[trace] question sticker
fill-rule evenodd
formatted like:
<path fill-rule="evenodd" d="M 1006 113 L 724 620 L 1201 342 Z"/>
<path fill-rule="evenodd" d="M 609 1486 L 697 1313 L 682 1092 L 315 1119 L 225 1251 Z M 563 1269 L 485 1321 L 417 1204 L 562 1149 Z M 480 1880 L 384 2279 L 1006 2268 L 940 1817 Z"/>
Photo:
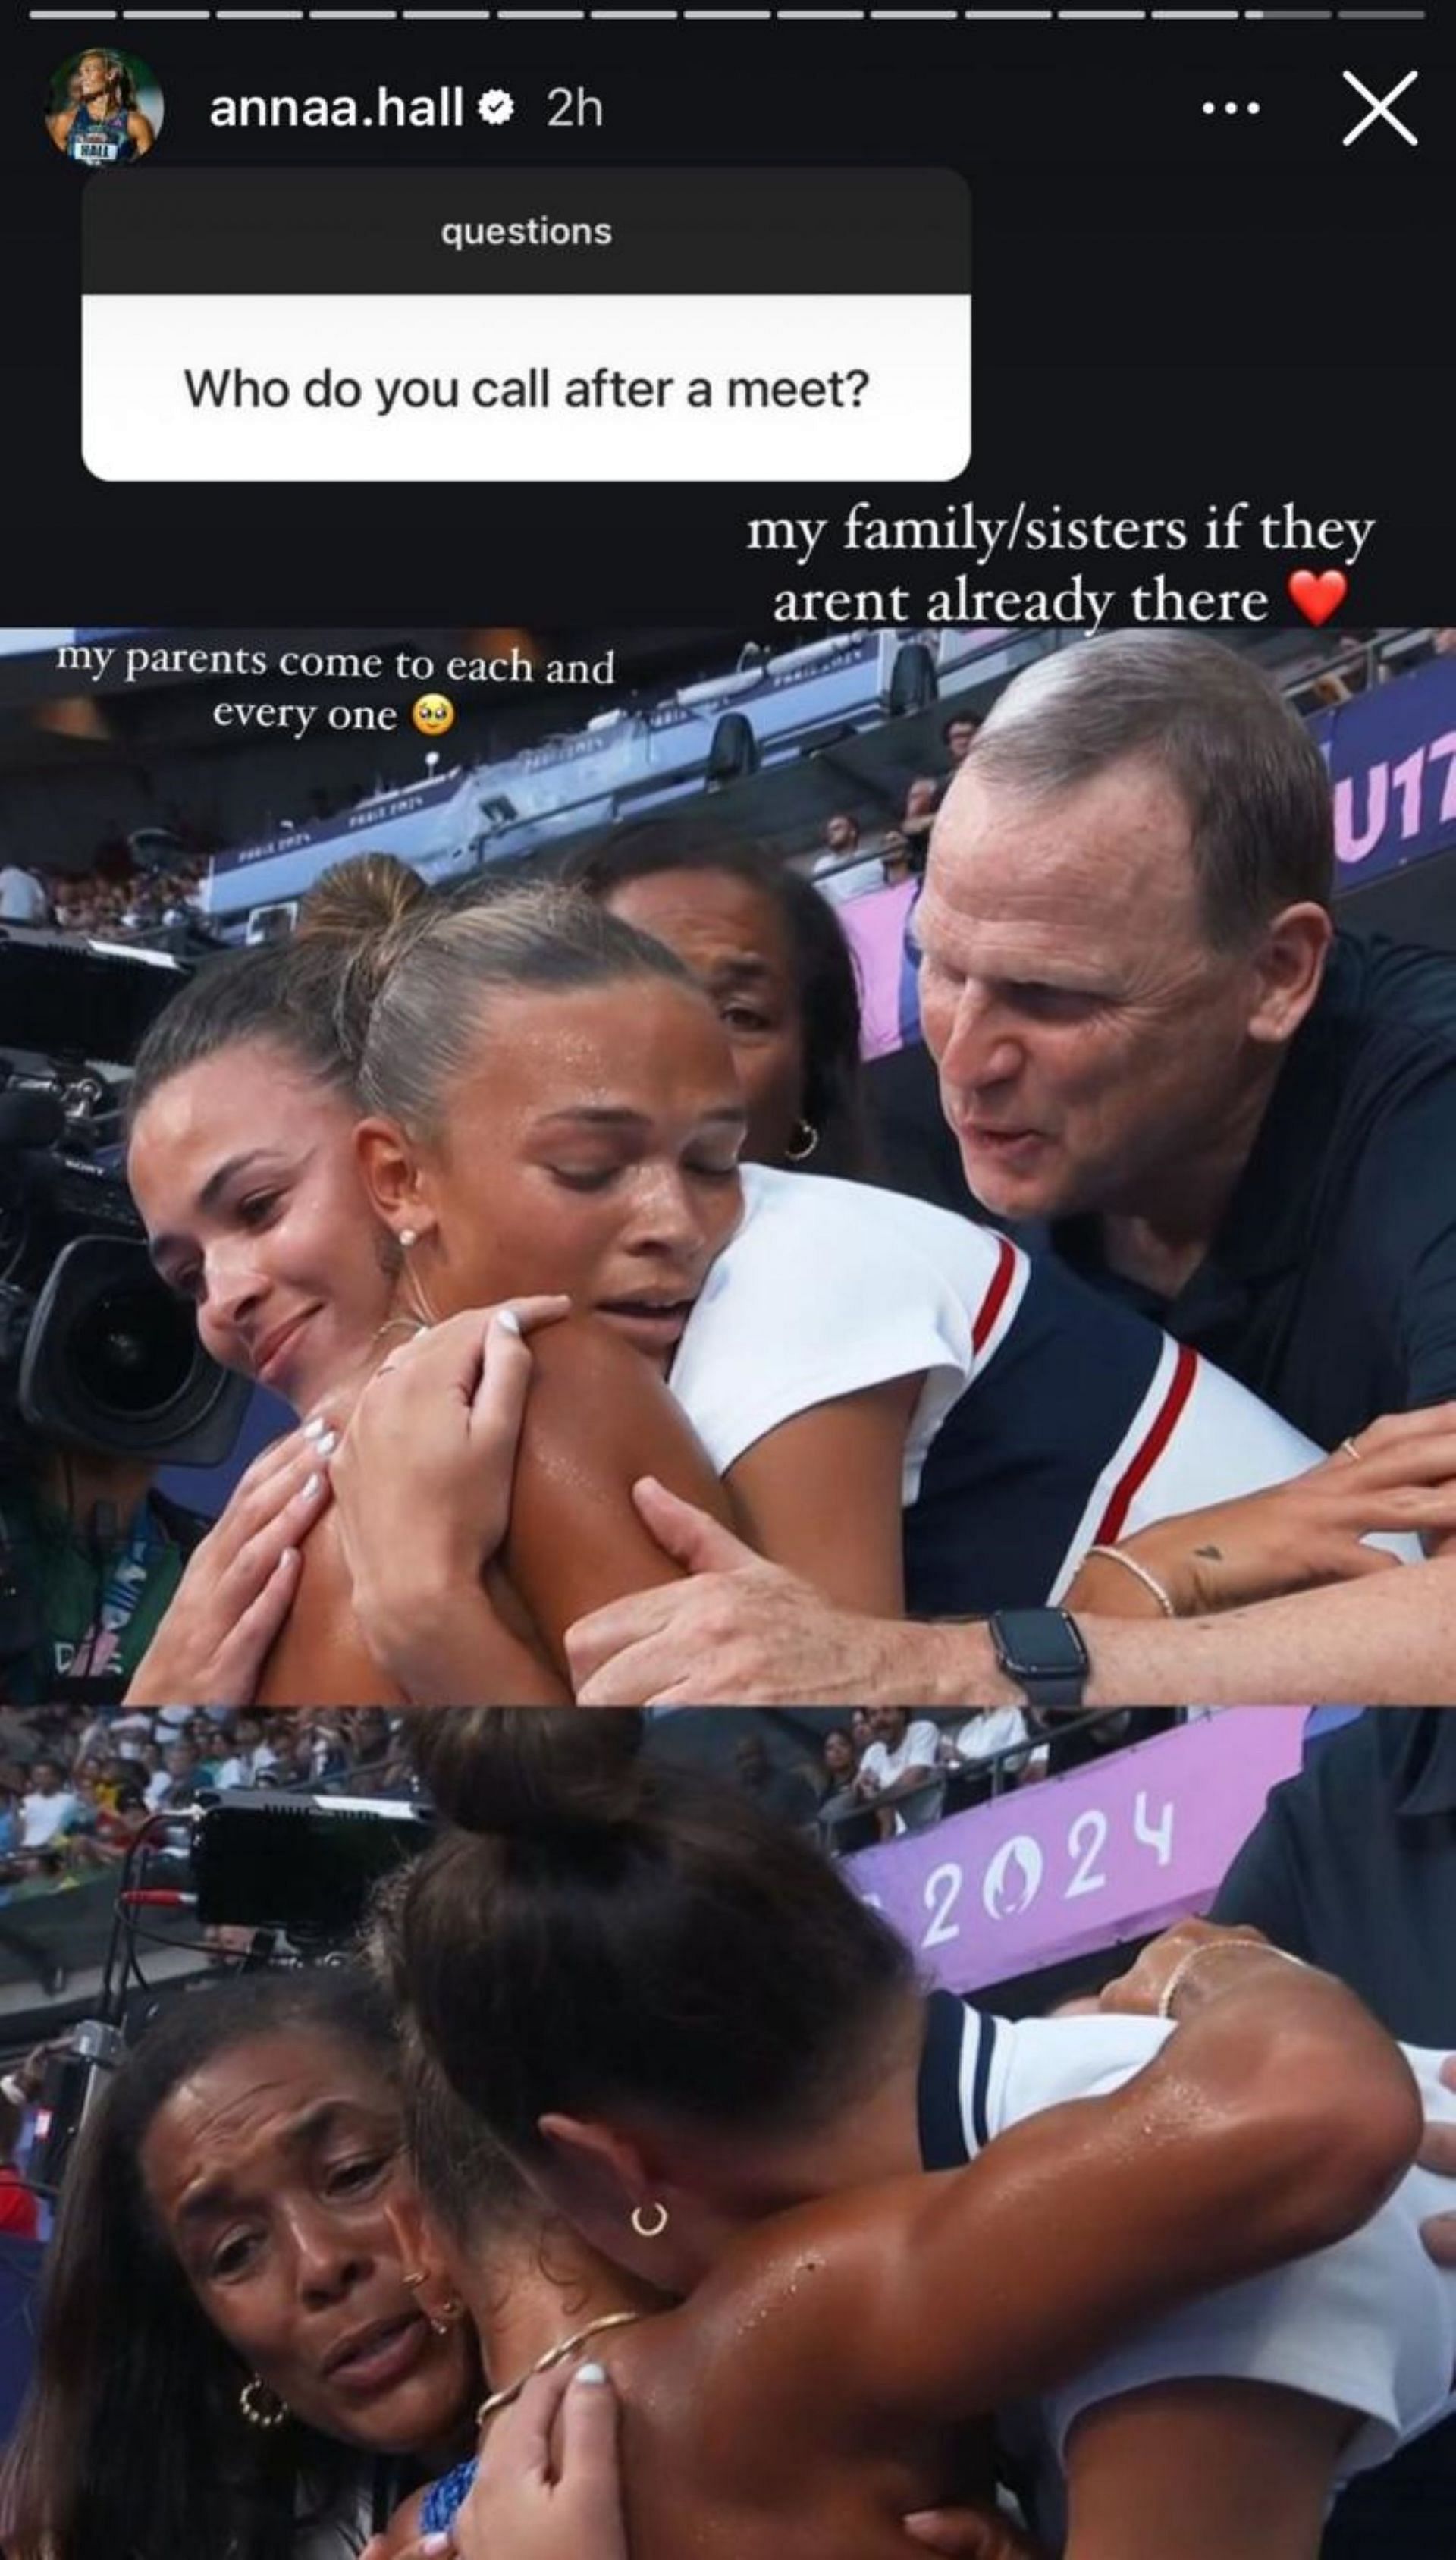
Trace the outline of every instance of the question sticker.
<path fill-rule="evenodd" d="M 386 229 L 373 174 L 268 173 L 291 197 L 260 232 L 239 215 L 245 173 L 169 172 L 135 215 L 88 203 L 82 327 L 84 462 L 97 478 L 249 481 L 953 479 L 970 453 L 969 211 L 964 182 L 943 172 L 749 172 L 392 173 Z"/>

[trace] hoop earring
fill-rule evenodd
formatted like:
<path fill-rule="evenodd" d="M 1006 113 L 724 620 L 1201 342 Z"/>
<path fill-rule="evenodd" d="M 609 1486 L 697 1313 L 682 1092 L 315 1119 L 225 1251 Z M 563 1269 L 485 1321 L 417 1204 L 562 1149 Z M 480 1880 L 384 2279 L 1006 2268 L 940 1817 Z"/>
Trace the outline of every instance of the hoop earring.
<path fill-rule="evenodd" d="M 667 2229 L 670 2217 L 666 2206 L 659 2201 L 647 2206 L 639 2205 L 633 2208 L 630 2218 L 631 2228 L 636 2235 L 645 2240 L 656 2239 Z"/>
<path fill-rule="evenodd" d="M 255 2374 L 243 2387 L 239 2395 L 239 2409 L 244 2421 L 251 2426 L 269 2431 L 283 2424 L 291 2414 L 287 2405 Z M 264 2401 L 271 2402 L 271 2407 L 264 2406 Z"/>
<path fill-rule="evenodd" d="M 788 1162 L 799 1165 L 812 1157 L 820 1141 L 820 1132 L 817 1126 L 801 1117 L 794 1125 L 794 1129 L 784 1151 Z"/>

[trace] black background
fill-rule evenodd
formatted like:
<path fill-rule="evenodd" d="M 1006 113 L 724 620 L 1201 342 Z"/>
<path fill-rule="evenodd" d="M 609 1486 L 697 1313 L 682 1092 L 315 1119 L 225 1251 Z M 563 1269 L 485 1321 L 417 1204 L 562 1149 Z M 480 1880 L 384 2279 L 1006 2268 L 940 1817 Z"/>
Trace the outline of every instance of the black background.
<path fill-rule="evenodd" d="M 8 618 L 15 621 L 569 621 L 723 615 L 772 631 L 768 600 L 779 585 L 944 583 L 966 560 L 834 556 L 827 536 L 808 572 L 743 552 L 747 515 L 839 514 L 858 495 L 890 514 L 930 514 L 972 496 L 979 510 L 1201 516 L 1205 498 L 1379 519 L 1341 618 L 1346 624 L 1456 619 L 1452 161 L 1456 124 L 1451 36 L 1433 11 L 1426 23 L 926 25 L 168 24 L 138 20 L 22 27 L 6 91 Z M 43 123 L 49 74 L 92 38 L 140 54 L 161 78 L 167 116 L 152 166 L 246 165 L 371 166 L 383 156 L 377 132 L 211 132 L 207 110 L 215 92 L 427 90 L 447 81 L 511 87 L 518 111 L 506 128 L 390 134 L 388 154 L 399 165 L 957 166 L 970 179 L 973 207 L 974 459 L 963 483 L 865 488 L 676 486 L 183 487 L 101 485 L 79 458 L 81 201 L 85 187 L 146 188 L 149 164 L 88 178 L 54 151 Z M 1088 552 L 998 562 L 974 583 L 1131 585 L 1137 560 Z M 1181 586 L 1282 588 L 1292 554 L 1189 552 L 1167 565 Z M 1416 64 L 1422 76 L 1395 107 L 1421 137 L 1417 150 L 1380 125 L 1348 150 L 1340 137 L 1364 110 L 1342 68 L 1381 94 Z M 606 108 L 602 131 L 548 131 L 546 90 L 583 84 Z M 1222 101 L 1252 99 L 1261 113 L 1224 116 Z"/>

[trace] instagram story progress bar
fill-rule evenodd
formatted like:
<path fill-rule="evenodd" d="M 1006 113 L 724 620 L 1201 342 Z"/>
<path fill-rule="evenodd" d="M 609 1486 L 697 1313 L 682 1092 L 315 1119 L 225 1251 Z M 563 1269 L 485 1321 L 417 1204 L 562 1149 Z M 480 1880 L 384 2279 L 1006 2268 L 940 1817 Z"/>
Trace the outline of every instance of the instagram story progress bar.
<path fill-rule="evenodd" d="M 951 481 L 971 453 L 971 204 L 965 180 L 947 170 L 460 171 L 156 171 L 146 189 L 89 182 L 83 210 L 82 453 L 89 472 L 105 481 Z"/>

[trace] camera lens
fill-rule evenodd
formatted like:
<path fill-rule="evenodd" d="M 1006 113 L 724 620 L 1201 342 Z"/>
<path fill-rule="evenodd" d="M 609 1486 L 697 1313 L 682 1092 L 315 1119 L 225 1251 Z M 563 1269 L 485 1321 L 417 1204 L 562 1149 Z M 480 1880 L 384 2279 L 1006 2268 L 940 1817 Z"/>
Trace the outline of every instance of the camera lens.
<path fill-rule="evenodd" d="M 70 1337 L 69 1354 L 76 1383 L 94 1406 L 133 1420 L 159 1412 L 175 1401 L 191 1380 L 198 1356 L 195 1333 L 187 1310 L 158 1289 L 123 1285 L 102 1291 L 80 1312 Z"/>

